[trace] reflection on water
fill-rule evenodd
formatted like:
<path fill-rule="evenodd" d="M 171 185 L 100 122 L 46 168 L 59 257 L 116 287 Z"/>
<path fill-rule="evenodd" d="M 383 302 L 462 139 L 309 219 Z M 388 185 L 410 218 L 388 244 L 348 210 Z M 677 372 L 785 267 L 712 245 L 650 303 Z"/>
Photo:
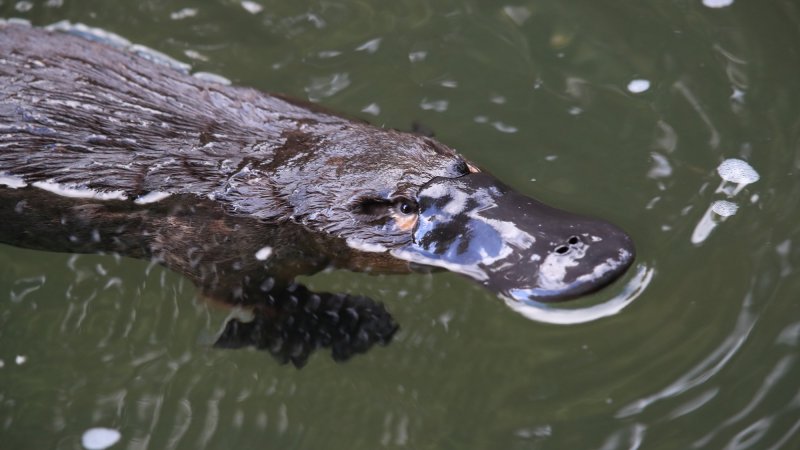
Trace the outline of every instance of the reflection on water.
<path fill-rule="evenodd" d="M 504 298 L 505 303 L 512 309 L 529 319 L 546 323 L 565 325 L 579 324 L 589 322 L 620 313 L 635 300 L 645 293 L 648 286 L 651 282 L 655 273 L 655 269 L 646 267 L 643 263 L 632 269 L 634 274 L 628 282 L 622 287 L 621 292 L 600 303 L 587 306 L 570 308 L 571 305 L 555 306 L 529 300 L 524 301 L 508 298 Z M 607 292 L 602 296 L 608 296 Z"/>
<path fill-rule="evenodd" d="M 632 404 L 625 407 L 617 413 L 618 417 L 628 417 L 639 413 L 655 402 L 663 399 L 677 396 L 697 386 L 702 385 L 723 369 L 725 365 L 735 354 L 743 344 L 752 329 L 755 319 L 750 309 L 752 305 L 752 297 L 748 296 L 744 299 L 740 313 L 733 331 L 722 343 L 701 362 L 676 380 L 670 385 L 657 393 L 645 398 L 638 400 Z M 701 405 L 695 405 L 693 401 L 692 410 Z"/>
<path fill-rule="evenodd" d="M 385 447 L 556 449 L 792 449 L 800 447 L 799 345 L 800 231 L 797 221 L 800 199 L 798 8 L 794 1 L 752 2 L 723 0 L 572 3 L 546 0 L 514 3 L 406 0 L 378 5 L 368 1 L 326 2 L 151 2 L 115 3 L 45 1 L 0 2 L 0 17 L 22 16 L 40 25 L 66 19 L 104 28 L 242 84 L 318 99 L 327 106 L 403 130 L 416 120 L 436 131 L 437 136 L 526 194 L 614 220 L 635 236 L 641 266 L 617 290 L 589 299 L 600 307 L 621 298 L 636 298 L 616 313 L 587 323 L 556 327 L 524 320 L 466 281 L 451 276 L 369 277 L 332 273 L 306 280 L 310 289 L 381 298 L 401 325 L 390 345 L 338 366 L 326 357 L 311 357 L 303 371 L 265 362 L 260 352 L 214 352 L 205 336 L 216 339 L 228 315 L 194 298 L 197 291 L 170 271 L 129 260 L 90 256 L 72 257 L 3 247 L 0 257 L 0 353 L 0 437 L 8 448 L 79 448 L 85 431 L 105 427 L 121 432 L 119 448 L 193 448 L 267 447 L 371 449 Z M 717 191 L 719 162 L 733 158 L 749 162 L 762 178 L 731 197 Z M 737 213 L 707 231 L 698 246 L 691 239 L 708 208 L 719 200 L 737 204 Z M 637 298 L 618 293 L 645 286 Z M 284 331 L 269 329 L 260 334 L 273 339 Z"/>

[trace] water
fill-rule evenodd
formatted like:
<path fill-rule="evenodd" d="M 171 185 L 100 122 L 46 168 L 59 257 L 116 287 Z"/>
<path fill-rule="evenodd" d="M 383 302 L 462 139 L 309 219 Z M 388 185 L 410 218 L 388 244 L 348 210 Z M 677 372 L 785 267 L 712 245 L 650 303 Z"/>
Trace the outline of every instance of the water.
<path fill-rule="evenodd" d="M 98 427 L 120 431 L 116 449 L 231 448 L 630 449 L 792 449 L 800 447 L 800 301 L 800 224 L 800 27 L 800 8 L 792 1 L 567 2 L 548 0 L 507 3 L 467 1 L 326 2 L 234 1 L 175 2 L 1 1 L 0 17 L 23 17 L 40 26 L 65 19 L 103 28 L 237 83 L 313 99 L 331 108 L 390 127 L 409 129 L 414 120 L 435 131 L 438 138 L 524 193 L 565 208 L 605 217 L 629 231 L 637 243 L 639 264 L 653 273 L 641 295 L 617 314 L 583 324 L 551 326 L 526 319 L 471 282 L 451 274 L 396 277 L 330 273 L 304 280 L 313 289 L 359 293 L 383 301 L 401 327 L 392 342 L 341 364 L 319 350 L 302 370 L 279 364 L 263 352 L 215 350 L 208 344 L 229 312 L 200 302 L 192 284 L 158 266 L 109 256 L 76 256 L 0 247 L 0 441 L 3 448 L 80 448 L 84 433 Z M 748 161 L 762 177 L 731 199 L 718 191 L 717 166 L 728 157 Z M 737 213 L 716 225 L 704 239 L 692 243 L 693 232 L 711 203 L 722 200 L 737 203 Z M 611 299 L 634 274 L 622 283 L 583 302 L 589 305 Z"/>

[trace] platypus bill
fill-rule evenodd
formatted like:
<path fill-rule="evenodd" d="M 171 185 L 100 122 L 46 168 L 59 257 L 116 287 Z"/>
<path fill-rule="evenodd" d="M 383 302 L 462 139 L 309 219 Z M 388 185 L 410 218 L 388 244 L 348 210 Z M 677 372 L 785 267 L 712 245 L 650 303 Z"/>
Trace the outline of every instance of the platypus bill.
<path fill-rule="evenodd" d="M 446 146 L 430 138 L 377 127 L 331 113 L 317 105 L 196 77 L 139 54 L 120 39 L 102 43 L 60 32 L 6 23 L 0 28 L 0 241 L 23 247 L 70 252 L 116 252 L 136 258 L 154 259 L 191 279 L 207 296 L 235 304 L 260 305 L 305 291 L 291 280 L 331 267 L 379 273 L 401 273 L 425 267 L 441 268 L 465 275 L 506 298 L 549 302 L 574 298 L 600 289 L 622 275 L 634 260 L 634 246 L 628 234 L 608 222 L 561 211 L 517 193 Z M 305 293 L 303 302 L 324 303 L 330 294 Z"/>

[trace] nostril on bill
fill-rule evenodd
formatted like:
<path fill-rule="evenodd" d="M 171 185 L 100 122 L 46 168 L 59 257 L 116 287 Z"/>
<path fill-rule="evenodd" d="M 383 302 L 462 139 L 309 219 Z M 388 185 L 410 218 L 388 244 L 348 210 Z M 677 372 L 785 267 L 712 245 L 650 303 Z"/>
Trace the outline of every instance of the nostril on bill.
<path fill-rule="evenodd" d="M 568 253 L 580 243 L 583 241 L 577 236 L 571 236 L 566 242 L 565 244 L 560 245 L 554 249 L 555 254 L 564 255 Z"/>

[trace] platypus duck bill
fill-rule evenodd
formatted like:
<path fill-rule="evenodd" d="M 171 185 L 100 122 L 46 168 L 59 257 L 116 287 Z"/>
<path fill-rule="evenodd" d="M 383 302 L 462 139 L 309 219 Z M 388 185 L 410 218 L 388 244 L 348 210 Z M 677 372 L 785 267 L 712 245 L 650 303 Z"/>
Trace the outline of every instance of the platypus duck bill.
<path fill-rule="evenodd" d="M 517 193 L 490 175 L 483 173 L 471 173 L 457 178 L 436 178 L 422 186 L 417 196 L 418 216 L 411 243 L 391 252 L 394 256 L 417 264 L 439 267 L 471 277 L 498 294 L 518 300 L 549 301 L 565 300 L 593 292 L 612 282 L 623 274 L 635 259 L 632 239 L 622 230 L 607 222 L 559 210 Z"/>

